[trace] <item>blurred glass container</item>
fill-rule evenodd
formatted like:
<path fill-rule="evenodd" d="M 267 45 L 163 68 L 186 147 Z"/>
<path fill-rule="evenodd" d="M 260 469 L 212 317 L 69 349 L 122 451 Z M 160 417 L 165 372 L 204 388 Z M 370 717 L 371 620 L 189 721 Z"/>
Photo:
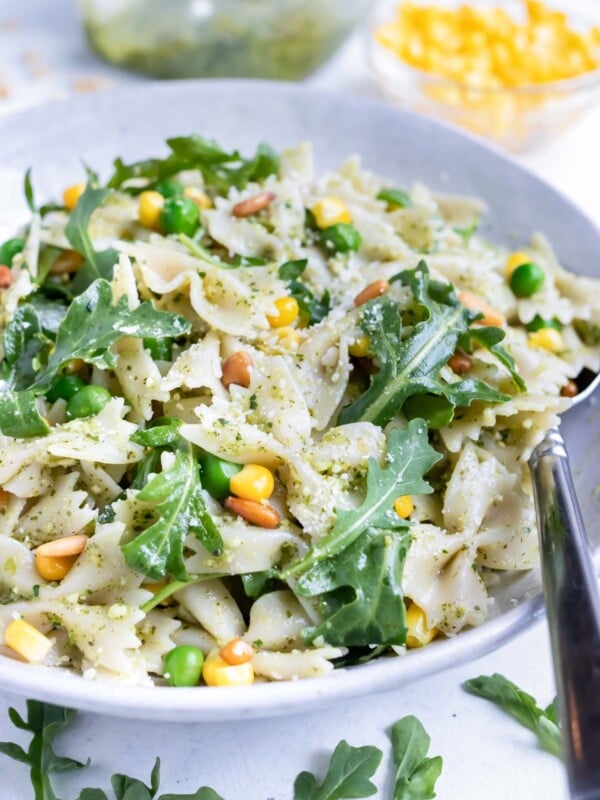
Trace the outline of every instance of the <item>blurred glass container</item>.
<path fill-rule="evenodd" d="M 301 79 L 316 69 L 333 54 L 371 4 L 371 0 L 78 0 L 88 40 L 98 53 L 113 64 L 160 78 L 224 77 L 254 77 L 291 80 Z"/>
<path fill-rule="evenodd" d="M 514 152 L 524 152 L 557 135 L 593 106 L 600 98 L 600 70 L 588 72 L 578 77 L 543 83 L 506 87 L 483 87 L 464 81 L 450 79 L 411 66 L 378 41 L 373 32 L 382 24 L 392 19 L 400 0 L 389 0 L 379 4 L 372 16 L 368 31 L 368 52 L 371 69 L 385 92 L 396 102 L 426 115 L 433 116 L 465 128 L 476 134 L 490 139 L 504 148 Z M 481 1 L 468 4 L 477 7 L 493 7 L 518 8 L 519 4 Z M 594 23 L 580 16 L 573 18 L 568 14 L 575 27 L 591 27 Z M 430 0 L 432 5 L 456 7 L 452 0 Z"/>

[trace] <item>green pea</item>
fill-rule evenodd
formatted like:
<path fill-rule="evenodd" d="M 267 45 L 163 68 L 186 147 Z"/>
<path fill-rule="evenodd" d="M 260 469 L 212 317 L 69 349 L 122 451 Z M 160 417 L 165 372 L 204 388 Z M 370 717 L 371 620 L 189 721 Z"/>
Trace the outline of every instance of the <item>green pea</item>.
<path fill-rule="evenodd" d="M 326 248 L 334 251 L 344 253 L 358 250 L 362 240 L 359 231 L 352 225 L 345 223 L 337 223 L 326 228 L 321 231 L 320 236 L 321 241 Z"/>
<path fill-rule="evenodd" d="M 242 469 L 241 465 L 221 459 L 209 453 L 205 453 L 201 460 L 202 470 L 202 480 L 204 488 L 208 491 L 211 496 L 218 500 L 224 500 L 230 493 L 229 484 L 230 478 Z"/>
<path fill-rule="evenodd" d="M 204 662 L 204 656 L 202 651 L 197 647 L 190 645 L 179 645 L 174 648 L 165 654 L 163 658 L 163 673 L 170 686 L 179 687 L 192 687 L 197 685 L 200 679 Z"/>
<path fill-rule="evenodd" d="M 181 233 L 192 237 L 200 225 L 200 214 L 198 206 L 193 200 L 183 197 L 170 197 L 166 199 L 161 215 L 161 227 L 165 234 L 174 234 Z"/>
<path fill-rule="evenodd" d="M 70 398 L 67 404 L 66 415 L 68 419 L 84 418 L 98 414 L 111 399 L 111 394 L 104 387 L 95 385 L 86 385 Z"/>
<path fill-rule="evenodd" d="M 402 409 L 406 417 L 410 420 L 416 418 L 421 418 L 425 420 L 430 429 L 438 429 L 443 427 L 452 421 L 454 414 L 454 407 L 445 397 L 432 395 L 412 395 L 404 404 Z"/>
<path fill-rule="evenodd" d="M 528 332 L 534 332 L 544 328 L 553 328 L 559 331 L 561 331 L 563 327 L 561 323 L 556 318 L 548 319 L 544 319 L 537 313 L 534 318 L 526 326 Z"/>
<path fill-rule="evenodd" d="M 529 297 L 539 291 L 543 285 L 545 280 L 545 274 L 541 267 L 532 262 L 528 262 L 517 267 L 512 273 L 510 277 L 510 288 L 517 297 Z"/>
<path fill-rule="evenodd" d="M 157 182 L 154 189 L 166 198 L 181 196 L 183 194 L 184 188 L 182 184 L 179 181 L 166 179 Z"/>
<path fill-rule="evenodd" d="M 144 348 L 149 351 L 154 360 L 170 361 L 172 357 L 172 352 L 173 340 L 167 337 L 167 338 L 158 339 L 152 338 L 143 338 L 143 344 Z"/>
<path fill-rule="evenodd" d="M 59 399 L 63 399 L 68 401 L 83 388 L 86 386 L 85 380 L 76 375 L 68 374 L 58 376 L 54 379 L 50 388 L 46 394 L 48 401 L 53 403 Z"/>
<path fill-rule="evenodd" d="M 25 241 L 21 238 L 13 238 L 4 242 L 0 247 L 0 264 L 11 267 L 13 258 L 17 253 L 23 252 Z"/>

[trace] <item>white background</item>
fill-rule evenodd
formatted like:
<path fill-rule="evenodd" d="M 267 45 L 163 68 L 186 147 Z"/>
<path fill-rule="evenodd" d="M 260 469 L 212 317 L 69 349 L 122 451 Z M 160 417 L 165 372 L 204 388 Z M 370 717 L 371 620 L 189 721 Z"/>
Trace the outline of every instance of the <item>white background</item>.
<path fill-rule="evenodd" d="M 532 693 L 545 705 L 553 698 L 552 677 L 546 625 L 544 621 L 503 648 L 472 663 L 390 693 L 346 703 L 342 707 L 281 719 L 236 723 L 183 725 L 120 720 L 83 713 L 56 749 L 78 758 L 92 757 L 94 765 L 82 775 L 58 780 L 59 797 L 74 798 L 82 786 L 108 787 L 108 775 L 122 770 L 147 779 L 155 756 L 160 754 L 163 764 L 163 792 L 191 792 L 201 785 L 211 785 L 228 800 L 291 799 L 294 775 L 308 768 L 322 775 L 327 756 L 341 737 L 355 745 L 374 744 L 389 752 L 386 731 L 395 720 L 409 713 L 420 717 L 432 738 L 431 754 L 444 756 L 444 771 L 436 789 L 440 800 L 564 800 L 567 796 L 562 768 L 556 759 L 538 750 L 533 736 L 486 702 L 465 694 L 460 683 L 473 676 L 500 671 Z M 2 115 L 77 90 L 99 89 L 138 79 L 107 66 L 89 53 L 78 25 L 73 0 L 0 0 L 0 94 L 0 137 Z M 561 189 L 600 222 L 599 186 L 600 108 L 550 145 L 519 160 Z M 360 38 L 356 36 L 335 59 L 309 81 L 314 85 L 367 96 L 378 95 L 369 75 Z M 2 800 L 28 800 L 32 796 L 25 767 L 0 756 L 0 789 Z M 23 699 L 0 694 L 0 740 L 26 741 L 6 720 L 8 705 L 24 706 Z M 383 788 L 389 778 L 386 757 L 375 781 Z"/>

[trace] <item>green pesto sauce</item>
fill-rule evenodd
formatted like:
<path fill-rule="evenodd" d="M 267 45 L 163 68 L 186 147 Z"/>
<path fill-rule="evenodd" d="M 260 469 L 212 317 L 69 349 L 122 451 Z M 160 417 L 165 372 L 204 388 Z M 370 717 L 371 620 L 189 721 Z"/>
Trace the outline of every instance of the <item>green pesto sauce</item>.
<path fill-rule="evenodd" d="M 112 63 L 159 78 L 216 77 L 239 76 L 291 80 L 303 78 L 322 64 L 342 42 L 369 4 L 369 0 L 356 0 L 352 3 L 336 0 L 223 0 L 219 2 L 191 3 L 187 0 L 129 0 L 117 14 L 108 16 L 94 10 L 103 4 L 99 0 L 84 0 L 83 5 L 87 36 L 93 48 Z"/>

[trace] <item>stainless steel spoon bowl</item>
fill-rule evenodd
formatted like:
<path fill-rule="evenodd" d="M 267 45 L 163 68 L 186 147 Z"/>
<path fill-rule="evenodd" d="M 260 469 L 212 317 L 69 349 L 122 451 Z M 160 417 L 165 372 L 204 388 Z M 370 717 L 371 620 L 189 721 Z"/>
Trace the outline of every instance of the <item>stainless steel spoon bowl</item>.
<path fill-rule="evenodd" d="M 591 552 L 574 488 L 564 441 L 558 428 L 549 431 L 532 455 L 530 462 L 539 529 L 544 590 L 556 678 L 559 714 L 562 722 L 565 761 L 572 800 L 600 800 L 600 595 Z M 600 382 L 600 376 L 586 370 L 575 380 L 580 390 L 573 400 L 574 406 L 588 399 Z M 600 434 L 592 431 L 591 436 Z"/>

